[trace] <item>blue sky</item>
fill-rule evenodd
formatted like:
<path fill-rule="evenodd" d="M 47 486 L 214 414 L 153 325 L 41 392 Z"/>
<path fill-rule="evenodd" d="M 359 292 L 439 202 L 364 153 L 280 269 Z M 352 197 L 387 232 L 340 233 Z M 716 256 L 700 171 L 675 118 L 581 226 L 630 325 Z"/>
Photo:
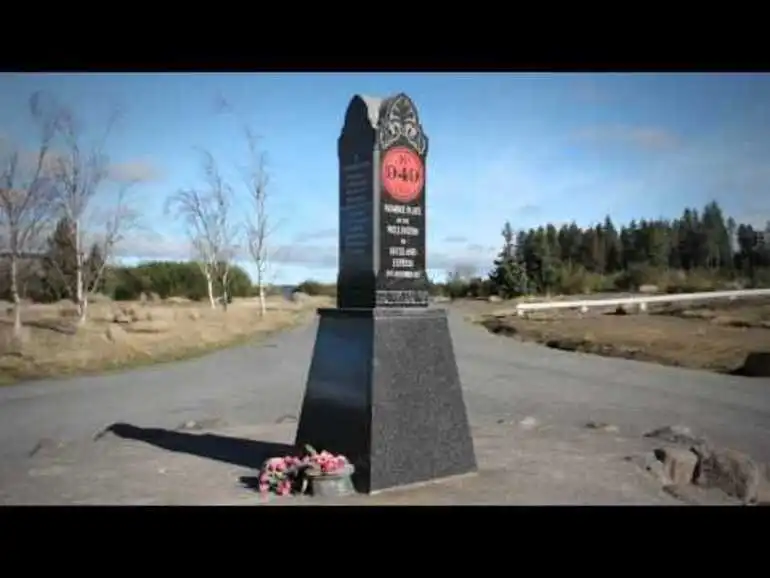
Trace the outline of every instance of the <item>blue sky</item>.
<path fill-rule="evenodd" d="M 33 90 L 45 90 L 75 109 L 91 132 L 99 130 L 115 106 L 124 113 L 107 146 L 113 162 L 145 180 L 132 190 L 133 201 L 141 210 L 144 228 L 131 234 L 119 248 L 123 259 L 189 258 L 183 227 L 163 215 L 164 200 L 171 192 L 200 183 L 200 158 L 194 147 L 206 147 L 226 171 L 244 161 L 245 146 L 236 120 L 216 114 L 216 97 L 222 94 L 261 137 L 270 162 L 272 215 L 283 222 L 271 242 L 284 248 L 282 261 L 273 263 L 272 279 L 290 284 L 306 278 L 333 280 L 336 274 L 338 174 L 335 148 L 348 101 L 356 93 L 383 97 L 404 91 L 414 100 L 431 144 L 427 170 L 428 270 L 440 277 L 459 263 L 487 270 L 501 242 L 500 231 L 506 218 L 517 230 L 547 222 L 591 224 L 609 214 L 619 223 L 638 217 L 677 216 L 685 205 L 700 206 L 714 198 L 737 220 L 763 226 L 770 216 L 770 74 L 572 74 L 560 73 L 260 74 L 199 74 L 0 74 L 0 139 L 28 146 L 33 142 L 26 102 Z"/>

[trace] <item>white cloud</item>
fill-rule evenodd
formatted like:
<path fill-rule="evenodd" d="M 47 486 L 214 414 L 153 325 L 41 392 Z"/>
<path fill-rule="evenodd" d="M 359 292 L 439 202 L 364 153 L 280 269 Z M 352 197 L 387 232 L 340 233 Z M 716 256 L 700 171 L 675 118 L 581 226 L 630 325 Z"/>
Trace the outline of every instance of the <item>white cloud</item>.
<path fill-rule="evenodd" d="M 113 163 L 108 166 L 108 177 L 115 182 L 140 182 L 145 183 L 160 180 L 163 175 L 159 167 L 147 159 L 136 159 L 127 161 Z M 20 147 L 0 132 L 0 156 L 7 158 L 9 155 L 18 154 L 18 168 L 25 177 L 37 167 L 39 150 Z M 61 150 L 52 149 L 47 152 L 43 170 L 53 170 L 58 159 L 66 158 Z"/>
<path fill-rule="evenodd" d="M 294 238 L 294 243 L 303 243 L 311 241 L 324 240 L 337 237 L 339 229 L 331 227 L 298 234 Z"/>
<path fill-rule="evenodd" d="M 150 232 L 144 234 L 136 232 L 128 236 L 115 247 L 115 257 L 148 260 L 186 260 L 191 258 L 193 254 L 190 242 L 183 238 L 169 237 L 158 233 Z"/>
<path fill-rule="evenodd" d="M 119 182 L 147 182 L 160 180 L 162 176 L 160 169 L 150 161 L 146 160 L 136 160 L 128 162 L 116 163 L 109 167 L 109 174 L 112 179 Z"/>
<path fill-rule="evenodd" d="M 647 150 L 667 150 L 675 147 L 679 144 L 679 140 L 673 132 L 660 127 L 654 127 L 619 125 L 585 127 L 577 131 L 573 135 L 576 140 L 598 144 L 624 144 Z"/>
<path fill-rule="evenodd" d="M 473 243 L 469 243 L 461 247 L 440 247 L 435 250 L 428 250 L 427 259 L 427 269 L 445 273 L 460 267 L 474 270 L 479 274 L 485 274 L 491 269 L 492 263 L 498 251 L 497 247 Z"/>
<path fill-rule="evenodd" d="M 151 260 L 184 260 L 191 259 L 194 253 L 190 242 L 185 238 L 167 236 L 157 233 L 151 233 L 144 236 L 137 233 L 128 237 L 116 247 L 116 256 L 124 258 Z M 269 251 L 273 256 L 271 261 L 277 265 L 297 265 L 320 268 L 337 268 L 337 245 L 321 245 L 297 243 L 271 245 Z M 245 254 L 239 252 L 237 259 L 249 260 Z"/>
<path fill-rule="evenodd" d="M 336 269 L 338 266 L 338 250 L 336 245 L 309 245 L 300 243 L 276 245 L 273 250 L 274 256 L 273 260 L 276 264 L 299 265 L 316 268 L 331 268 Z"/>

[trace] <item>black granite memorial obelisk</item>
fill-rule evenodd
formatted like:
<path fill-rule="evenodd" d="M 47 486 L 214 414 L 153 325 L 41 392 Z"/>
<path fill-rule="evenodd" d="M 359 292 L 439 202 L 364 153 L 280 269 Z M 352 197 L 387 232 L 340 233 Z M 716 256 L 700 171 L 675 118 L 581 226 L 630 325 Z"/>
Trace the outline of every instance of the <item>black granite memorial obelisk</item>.
<path fill-rule="evenodd" d="M 359 492 L 371 493 L 384 489 L 476 471 L 476 459 L 445 309 L 429 308 L 426 268 L 426 159 L 429 142 L 421 127 L 416 109 L 409 96 L 402 94 L 386 99 L 356 96 L 350 101 L 338 145 L 340 190 L 339 261 L 337 308 L 319 310 L 320 320 L 295 442 L 300 448 L 306 444 L 346 455 L 356 467 L 354 483 Z"/>

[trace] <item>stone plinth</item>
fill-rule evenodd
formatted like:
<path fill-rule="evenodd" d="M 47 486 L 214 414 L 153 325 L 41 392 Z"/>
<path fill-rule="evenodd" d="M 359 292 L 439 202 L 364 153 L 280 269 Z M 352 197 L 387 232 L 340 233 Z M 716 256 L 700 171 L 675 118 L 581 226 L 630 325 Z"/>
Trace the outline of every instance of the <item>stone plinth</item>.
<path fill-rule="evenodd" d="M 346 455 L 356 467 L 354 482 L 357 490 L 364 493 L 476 471 L 475 455 L 446 313 L 444 309 L 402 308 L 345 309 L 320 309 L 320 321 L 295 442 L 301 447 L 308 443 L 315 447 Z"/>

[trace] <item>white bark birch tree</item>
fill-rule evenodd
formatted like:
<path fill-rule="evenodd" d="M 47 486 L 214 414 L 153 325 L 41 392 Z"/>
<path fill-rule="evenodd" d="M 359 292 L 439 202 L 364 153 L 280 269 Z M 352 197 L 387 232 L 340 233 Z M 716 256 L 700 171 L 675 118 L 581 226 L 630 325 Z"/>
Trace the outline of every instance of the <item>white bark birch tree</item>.
<path fill-rule="evenodd" d="M 113 179 L 110 170 L 110 162 L 104 146 L 118 117 L 117 112 L 111 116 L 104 132 L 94 144 L 86 142 L 82 127 L 71 109 L 62 106 L 57 116 L 58 149 L 52 163 L 51 175 L 57 186 L 56 210 L 73 224 L 76 261 L 75 299 L 78 306 L 78 324 L 84 324 L 87 319 L 89 293 L 96 289 L 103 276 L 106 264 L 114 257 L 116 245 L 123 239 L 126 232 L 138 224 L 138 213 L 128 205 L 128 192 L 139 179 Z M 95 245 L 100 249 L 102 262 L 98 268 L 87 267 L 87 253 Z"/>
<path fill-rule="evenodd" d="M 244 220 L 247 249 L 256 269 L 256 283 L 258 290 L 261 317 L 266 314 L 266 308 L 265 287 L 267 271 L 270 264 L 269 260 L 268 243 L 271 231 L 267 205 L 269 177 L 266 168 L 266 155 L 257 150 L 256 139 L 250 130 L 246 129 L 246 135 L 250 159 L 250 168 L 247 181 L 250 204 L 249 210 Z"/>
<path fill-rule="evenodd" d="M 56 112 L 47 108 L 48 103 L 44 93 L 33 93 L 29 100 L 30 113 L 39 131 L 38 149 L 29 155 L 10 143 L 0 160 L 0 256 L 8 258 L 10 262 L 10 285 L 11 297 L 14 304 L 14 319 L 13 332 L 15 339 L 21 336 L 20 262 L 26 256 L 35 256 L 40 250 L 44 232 L 50 223 L 52 212 L 54 187 L 46 172 L 47 163 L 50 157 L 50 149 L 57 127 Z"/>
<path fill-rule="evenodd" d="M 232 199 L 232 190 L 223 177 L 212 154 L 203 150 L 203 160 L 204 186 L 200 188 L 191 188 L 178 191 L 168 198 L 166 204 L 166 211 L 183 220 L 197 261 L 206 279 L 210 305 L 213 310 L 219 300 L 226 311 L 229 299 L 228 288 L 230 266 L 236 250 L 235 242 L 237 229 L 231 221 Z M 215 294 L 215 280 L 220 286 L 223 294 L 217 298 Z"/>
<path fill-rule="evenodd" d="M 257 136 L 249 125 L 237 114 L 228 100 L 222 95 L 218 95 L 215 102 L 215 107 L 218 113 L 225 113 L 233 115 L 240 125 L 245 138 L 248 156 L 246 166 L 242 168 L 248 202 L 242 225 L 246 248 L 255 268 L 261 316 L 266 315 L 266 289 L 268 273 L 272 262 L 270 246 L 270 238 L 275 228 L 270 216 L 269 203 L 269 175 L 267 169 L 267 157 L 265 152 L 259 148 Z"/>

